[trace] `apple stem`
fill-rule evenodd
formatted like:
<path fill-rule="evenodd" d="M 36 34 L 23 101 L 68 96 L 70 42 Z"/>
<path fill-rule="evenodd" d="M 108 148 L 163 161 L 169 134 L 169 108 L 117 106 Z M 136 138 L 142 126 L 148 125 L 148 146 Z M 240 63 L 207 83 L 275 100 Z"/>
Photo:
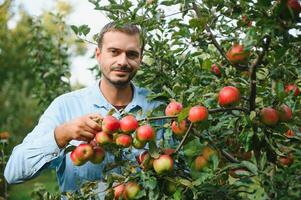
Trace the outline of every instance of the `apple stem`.
<path fill-rule="evenodd" d="M 188 128 L 180 143 L 177 147 L 174 153 L 176 154 L 180 149 L 186 140 L 189 135 L 190 131 L 192 127 L 193 123 L 190 123 Z"/>

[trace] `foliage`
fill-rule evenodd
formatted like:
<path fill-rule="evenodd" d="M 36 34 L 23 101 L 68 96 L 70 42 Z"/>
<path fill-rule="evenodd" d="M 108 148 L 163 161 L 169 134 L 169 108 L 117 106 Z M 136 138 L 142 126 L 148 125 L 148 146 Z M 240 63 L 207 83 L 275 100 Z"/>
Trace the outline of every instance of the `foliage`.
<path fill-rule="evenodd" d="M 126 164 L 122 163 L 123 175 L 123 181 L 136 180 L 142 185 L 143 189 L 139 196 L 151 199 L 214 199 L 218 197 L 224 199 L 297 199 L 301 186 L 290 180 L 294 177 L 300 177 L 300 172 L 296 167 L 300 165 L 300 111 L 300 97 L 295 97 L 284 92 L 285 84 L 294 83 L 301 87 L 300 67 L 301 53 L 300 35 L 293 34 L 296 29 L 300 31 L 299 16 L 286 7 L 286 1 L 234 1 L 230 0 L 222 1 L 218 0 L 202 1 L 131 1 L 125 0 L 121 3 L 111 0 L 109 4 L 105 5 L 100 1 L 89 0 L 98 11 L 105 12 L 107 17 L 122 24 L 130 22 L 141 26 L 144 36 L 146 47 L 144 54 L 144 62 L 135 80 L 138 85 L 151 89 L 154 93 L 149 98 L 162 100 L 166 102 L 170 99 L 175 99 L 187 107 L 199 104 L 206 106 L 211 114 L 207 123 L 193 125 L 191 132 L 184 142 L 183 149 L 173 156 L 177 167 L 173 173 L 158 177 L 153 171 L 136 171 L 135 175 L 131 171 L 135 161 Z M 279 123 L 274 127 L 269 127 L 261 123 L 259 112 L 263 107 L 273 107 L 277 108 L 282 104 L 286 104 L 293 109 L 293 120 Z M 242 98 L 239 109 L 225 110 L 219 108 L 216 97 L 221 88 L 230 85 L 239 88 Z M 215 148 L 219 153 L 205 170 L 201 172 L 194 172 L 191 163 L 205 145 L 209 145 Z M 232 45 L 237 43 L 244 45 L 245 49 L 251 52 L 250 58 L 244 63 L 234 64 L 227 59 L 226 52 Z M 163 182 L 170 177 L 175 181 L 177 186 L 177 191 L 168 198 L 164 192 Z M 294 163 L 289 166 L 281 166 L 278 159 L 289 154 L 294 156 Z M 209 71 L 212 64 L 218 64 L 222 73 L 221 78 L 215 76 Z M 174 148 L 179 147 L 177 142 L 173 145 L 163 142 L 152 151 L 160 152 L 163 148 L 170 147 Z M 86 35 L 89 29 L 85 25 L 74 29 L 80 35 Z M 227 172 L 241 168 L 245 169 L 234 178 Z M 297 134 L 292 138 L 287 138 L 284 134 L 289 128 Z M 109 184 L 115 179 L 108 175 Z M 164 127 L 169 127 L 168 120 Z M 175 138 L 169 134 L 167 138 Z M 165 10 L 172 10 L 171 14 Z M 171 133 L 167 129 L 166 134 Z"/>

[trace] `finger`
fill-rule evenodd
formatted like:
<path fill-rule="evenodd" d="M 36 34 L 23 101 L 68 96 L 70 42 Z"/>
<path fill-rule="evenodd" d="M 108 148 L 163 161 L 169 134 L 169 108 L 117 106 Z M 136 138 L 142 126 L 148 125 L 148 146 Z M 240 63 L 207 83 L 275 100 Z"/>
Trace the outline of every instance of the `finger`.
<path fill-rule="evenodd" d="M 104 118 L 99 114 L 97 113 L 92 113 L 88 115 L 89 118 L 98 123 Z"/>
<path fill-rule="evenodd" d="M 80 134 L 79 138 L 83 138 L 85 140 L 83 141 L 88 141 L 92 140 L 95 136 L 93 133 L 86 131 L 82 131 Z"/>
<path fill-rule="evenodd" d="M 95 121 L 91 119 L 87 119 L 85 122 L 86 126 L 87 126 L 95 131 L 100 131 L 101 129 L 101 125 L 96 122 Z"/>
<path fill-rule="evenodd" d="M 85 124 L 83 128 L 82 127 L 82 131 L 88 132 L 94 135 L 98 132 L 100 131 L 94 129 L 87 125 L 86 121 Z"/>

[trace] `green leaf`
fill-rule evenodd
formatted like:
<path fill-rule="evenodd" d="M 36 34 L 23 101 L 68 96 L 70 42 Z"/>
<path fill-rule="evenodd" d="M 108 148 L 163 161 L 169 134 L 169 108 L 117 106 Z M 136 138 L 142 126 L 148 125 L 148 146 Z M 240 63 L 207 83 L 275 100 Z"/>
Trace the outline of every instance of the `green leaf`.
<path fill-rule="evenodd" d="M 191 141 L 183 146 L 184 151 L 184 155 L 189 157 L 196 156 L 200 154 L 203 147 L 204 146 L 200 143 L 199 139 L 195 139 Z"/>
<path fill-rule="evenodd" d="M 77 146 L 71 145 L 70 145 L 66 147 L 64 151 L 65 156 L 68 152 L 69 152 L 73 151 L 76 147 Z"/>
<path fill-rule="evenodd" d="M 191 107 L 192 106 L 190 106 L 185 108 L 179 113 L 177 121 L 180 122 L 187 118 L 189 113 L 189 111 Z"/>
<path fill-rule="evenodd" d="M 79 31 L 77 26 L 73 25 L 71 25 L 71 29 L 73 30 L 75 34 L 78 34 L 78 30 Z"/>
<path fill-rule="evenodd" d="M 158 158 L 160 155 L 159 150 L 155 142 L 154 141 L 150 141 L 152 142 L 149 142 L 149 151 L 150 155 L 154 158 Z"/>

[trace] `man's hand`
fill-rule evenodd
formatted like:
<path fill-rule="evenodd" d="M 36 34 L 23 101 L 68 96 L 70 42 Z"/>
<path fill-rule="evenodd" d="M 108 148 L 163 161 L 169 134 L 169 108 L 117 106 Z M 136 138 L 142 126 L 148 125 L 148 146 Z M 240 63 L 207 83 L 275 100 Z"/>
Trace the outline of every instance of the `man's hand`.
<path fill-rule="evenodd" d="M 102 119 L 101 115 L 97 114 L 88 114 L 64 123 L 57 127 L 56 128 L 54 132 L 55 138 L 58 145 L 61 148 L 65 147 L 71 140 L 75 140 L 88 141 L 92 140 L 94 138 L 95 134 L 101 130 L 101 125 L 97 122 L 101 119 Z"/>

